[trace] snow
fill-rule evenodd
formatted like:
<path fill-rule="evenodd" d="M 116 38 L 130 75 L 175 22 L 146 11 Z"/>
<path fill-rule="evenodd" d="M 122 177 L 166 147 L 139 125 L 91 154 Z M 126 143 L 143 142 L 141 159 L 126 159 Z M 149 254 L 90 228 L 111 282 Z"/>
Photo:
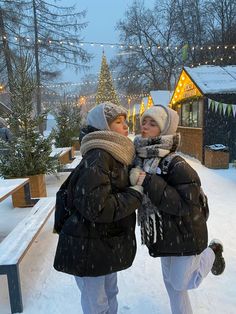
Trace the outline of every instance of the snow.
<path fill-rule="evenodd" d="M 199 87 L 203 94 L 211 94 L 218 93 L 216 94 L 227 93 L 236 93 L 236 66 L 224 66 L 226 67 L 203 65 L 205 66 L 200 66 L 193 68 L 188 67 L 184 67 L 184 69 L 197 86 Z"/>
<path fill-rule="evenodd" d="M 187 156 L 183 156 L 199 174 L 205 192 L 208 196 L 210 209 L 210 216 L 208 221 L 209 239 L 218 238 L 224 243 L 226 266 L 223 276 L 214 276 L 210 273 L 198 289 L 190 291 L 190 295 L 194 314 L 236 314 L 236 286 L 235 282 L 236 276 L 236 235 L 235 231 L 236 213 L 235 207 L 236 175 L 236 169 L 231 165 L 229 169 L 223 169 L 215 170 L 206 168 L 197 160 Z M 52 265 L 58 236 L 52 233 L 53 223 L 53 214 L 48 221 L 20 264 L 20 270 L 24 309 L 24 314 L 82 314 L 80 303 L 80 293 L 72 276 L 55 271 Z M 163 283 L 159 258 L 153 258 L 149 256 L 146 247 L 140 245 L 140 234 L 138 226 L 136 230 L 137 236 L 138 248 L 136 257 L 132 267 L 118 274 L 119 295 L 118 293 L 119 314 L 170 314 L 168 297 Z M 27 208 L 12 208 L 11 199 L 7 199 L 0 203 L 0 230 L 2 237 L 12 230 L 19 221 L 24 218 L 31 209 Z M 0 314 L 10 314 L 10 306 L 8 296 L 6 276 L 0 276 Z M 51 174 L 46 177 L 48 196 L 54 196 L 58 188 L 70 173 L 59 173 L 57 178 Z"/>
<path fill-rule="evenodd" d="M 57 148 L 53 148 L 52 152 L 50 153 L 50 157 L 60 156 L 61 157 L 67 153 L 71 151 L 71 147 L 59 147 Z"/>
<path fill-rule="evenodd" d="M 9 194 L 11 194 L 11 192 L 17 189 L 18 189 L 19 186 L 23 186 L 26 181 L 27 183 L 29 179 L 28 178 L 22 179 L 6 179 L 0 178 L 0 200 L 3 200 Z"/>
<path fill-rule="evenodd" d="M 155 91 L 150 91 L 150 94 L 153 101 L 154 105 L 157 105 L 168 106 L 170 102 L 173 92 L 166 90 L 153 90 Z"/>
<path fill-rule="evenodd" d="M 70 163 L 64 165 L 64 170 L 69 170 L 67 171 L 75 169 L 81 161 L 82 160 L 82 156 L 80 155 L 81 156 L 76 156 L 74 160 Z"/>
<path fill-rule="evenodd" d="M 18 223 L 16 227 L 8 235 L 2 242 L 0 248 L 0 265 L 12 265 L 16 264 L 22 255 L 27 249 L 32 240 L 36 235 L 42 227 L 47 219 L 49 217 L 55 206 L 55 197 L 45 197 L 40 199 L 32 209 L 28 215 Z"/>

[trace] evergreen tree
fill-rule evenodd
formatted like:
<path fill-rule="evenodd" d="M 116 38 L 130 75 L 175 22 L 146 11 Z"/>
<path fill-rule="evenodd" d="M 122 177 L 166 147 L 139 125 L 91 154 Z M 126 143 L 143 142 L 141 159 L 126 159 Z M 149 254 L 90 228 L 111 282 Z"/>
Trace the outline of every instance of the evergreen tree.
<path fill-rule="evenodd" d="M 65 147 L 72 146 L 74 142 L 74 138 L 79 136 L 81 122 L 81 118 L 80 107 L 77 106 L 77 104 L 66 103 L 62 103 L 57 109 L 54 114 L 56 119 L 57 127 L 53 132 L 53 135 L 55 139 L 55 143 L 56 147 Z"/>
<path fill-rule="evenodd" d="M 106 59 L 105 55 L 103 52 L 101 67 L 97 92 L 96 99 L 96 104 L 102 103 L 108 101 L 109 101 L 117 105 L 120 105 L 120 102 L 116 93 L 115 89 L 113 85 L 112 78 Z"/>
<path fill-rule="evenodd" d="M 52 136 L 45 138 L 38 132 L 38 127 L 42 122 L 45 117 L 45 113 L 37 116 L 33 109 L 33 99 L 36 86 L 36 82 L 31 74 L 32 60 L 27 56 L 19 59 L 14 66 L 14 72 L 12 84 L 12 105 L 11 103 L 12 112 L 9 116 L 9 120 L 10 128 L 13 134 L 12 140 L 8 143 L 1 141 L 0 168 L 1 175 L 6 178 L 23 177 L 40 174 L 52 173 L 56 171 L 58 164 L 50 155 L 52 148 Z"/>

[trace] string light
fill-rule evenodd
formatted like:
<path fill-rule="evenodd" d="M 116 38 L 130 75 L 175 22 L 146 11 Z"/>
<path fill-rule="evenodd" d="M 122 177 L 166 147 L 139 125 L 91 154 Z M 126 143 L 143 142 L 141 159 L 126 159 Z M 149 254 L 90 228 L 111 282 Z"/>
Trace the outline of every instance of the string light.
<path fill-rule="evenodd" d="M 195 65 L 202 66 L 200 65 L 215 63 L 217 60 L 218 58 L 218 61 L 227 61 L 228 59 L 231 60 L 232 58 L 231 54 L 230 56 L 224 57 L 219 57 L 212 60 L 208 60 L 201 62 L 196 62 Z M 191 67 L 194 67 L 194 64 L 191 64 Z"/>
<path fill-rule="evenodd" d="M 150 45 L 145 47 L 144 45 L 133 45 L 121 43 L 96 42 L 85 41 L 81 41 L 78 45 L 82 47 L 85 45 L 89 45 L 92 47 L 96 47 L 94 46 L 101 47 L 108 47 L 112 48 L 116 47 L 122 49 L 124 48 L 132 50 L 139 49 L 145 49 L 143 48 L 149 49 L 153 48 L 156 46 L 157 49 L 162 49 L 169 50 L 171 49 L 176 50 L 180 49 L 179 50 L 183 49 L 183 45 L 161 45 L 159 44 L 151 46 Z M 208 45 L 200 45 L 202 46 L 194 45 L 187 45 L 188 49 L 193 50 L 210 50 L 217 49 L 217 50 L 221 48 L 227 50 L 227 49 L 231 49 L 235 50 L 236 44 L 224 45 L 210 45 L 210 47 L 208 43 Z M 61 40 L 51 38 L 46 40 L 40 39 L 38 39 L 38 43 L 46 43 L 50 44 L 54 43 L 58 43 L 61 45 L 65 45 L 76 46 L 76 43 L 71 40 L 68 40 L 68 42 Z M 30 42 L 34 42 L 34 40 L 29 38 L 30 37 L 18 36 L 14 36 L 15 42 L 25 41 L 29 43 Z M 5 40 L 9 39 L 5 35 L 1 37 Z"/>
<path fill-rule="evenodd" d="M 93 81 L 79 82 L 73 83 L 69 83 L 67 82 L 63 83 L 59 83 L 43 85 L 39 86 L 42 88 L 59 88 L 59 89 L 67 87 L 77 86 L 90 85 L 94 85 L 98 83 L 98 80 Z M 118 81 L 132 79 L 139 78 L 144 75 L 142 74 L 138 75 L 126 76 L 113 78 L 113 81 Z M 173 72 L 177 73 L 183 68 L 179 68 L 173 71 Z M 159 67 L 157 70 L 161 70 Z"/>

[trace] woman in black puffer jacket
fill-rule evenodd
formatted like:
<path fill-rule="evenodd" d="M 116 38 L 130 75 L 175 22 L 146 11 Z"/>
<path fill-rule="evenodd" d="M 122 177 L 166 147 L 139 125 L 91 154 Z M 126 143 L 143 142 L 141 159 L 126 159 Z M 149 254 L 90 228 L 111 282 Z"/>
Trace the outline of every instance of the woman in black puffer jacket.
<path fill-rule="evenodd" d="M 225 264 L 222 255 L 223 248 L 221 243 L 215 240 L 207 247 L 208 240 L 206 220 L 208 216 L 207 208 L 201 205 L 200 200 L 201 183 L 199 177 L 193 168 L 182 158 L 175 153 L 179 144 L 180 136 L 176 132 L 179 120 L 177 112 L 164 106 L 154 106 L 146 111 L 141 118 L 141 135 L 135 138 L 136 153 L 135 166 L 131 171 L 130 178 L 131 184 L 141 184 L 145 190 L 141 208 L 138 210 L 141 229 L 142 243 L 147 246 L 152 257 L 161 257 L 163 277 L 170 300 L 172 314 L 191 314 L 192 310 L 187 290 L 197 288 L 207 274 L 211 271 L 217 276 L 224 271 Z"/>
<path fill-rule="evenodd" d="M 206 220 L 206 214 L 202 209 L 199 202 L 201 182 L 198 175 L 194 169 L 180 156 L 174 155 L 168 167 L 167 173 L 154 176 L 147 175 L 143 186 L 145 191 L 154 205 L 158 206 L 160 216 L 156 223 L 158 223 L 158 229 L 162 231 L 156 234 L 157 238 L 156 241 L 150 241 L 148 247 L 150 255 L 154 257 L 175 255 L 173 256 L 192 255 L 200 254 L 208 245 L 208 238 Z"/>
<path fill-rule="evenodd" d="M 78 286 L 81 292 L 81 302 L 84 313 L 88 314 L 109 313 L 116 314 L 118 306 L 116 297 L 118 292 L 117 283 L 117 272 L 132 266 L 136 251 L 135 227 L 136 219 L 135 210 L 141 205 L 142 197 L 142 187 L 138 186 L 131 187 L 129 182 L 128 169 L 134 158 L 134 145 L 128 137 L 128 128 L 125 120 L 126 116 L 126 108 L 109 103 L 98 105 L 88 113 L 87 120 L 88 127 L 83 130 L 83 137 L 81 145 L 81 151 L 83 158 L 69 184 L 68 191 L 68 206 L 73 209 L 73 214 L 65 223 L 60 233 L 54 263 L 54 267 L 59 271 L 74 275 Z"/>

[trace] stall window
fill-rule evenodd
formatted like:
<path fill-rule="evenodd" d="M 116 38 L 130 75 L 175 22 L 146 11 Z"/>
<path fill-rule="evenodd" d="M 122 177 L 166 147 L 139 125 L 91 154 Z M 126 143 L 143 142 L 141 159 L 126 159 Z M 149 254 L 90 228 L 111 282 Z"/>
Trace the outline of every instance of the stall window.
<path fill-rule="evenodd" d="M 181 124 L 182 126 L 191 127 L 202 127 L 202 109 L 201 111 L 202 106 L 201 105 L 200 106 L 201 102 L 195 101 L 190 101 L 192 102 L 182 104 L 181 109 Z"/>

